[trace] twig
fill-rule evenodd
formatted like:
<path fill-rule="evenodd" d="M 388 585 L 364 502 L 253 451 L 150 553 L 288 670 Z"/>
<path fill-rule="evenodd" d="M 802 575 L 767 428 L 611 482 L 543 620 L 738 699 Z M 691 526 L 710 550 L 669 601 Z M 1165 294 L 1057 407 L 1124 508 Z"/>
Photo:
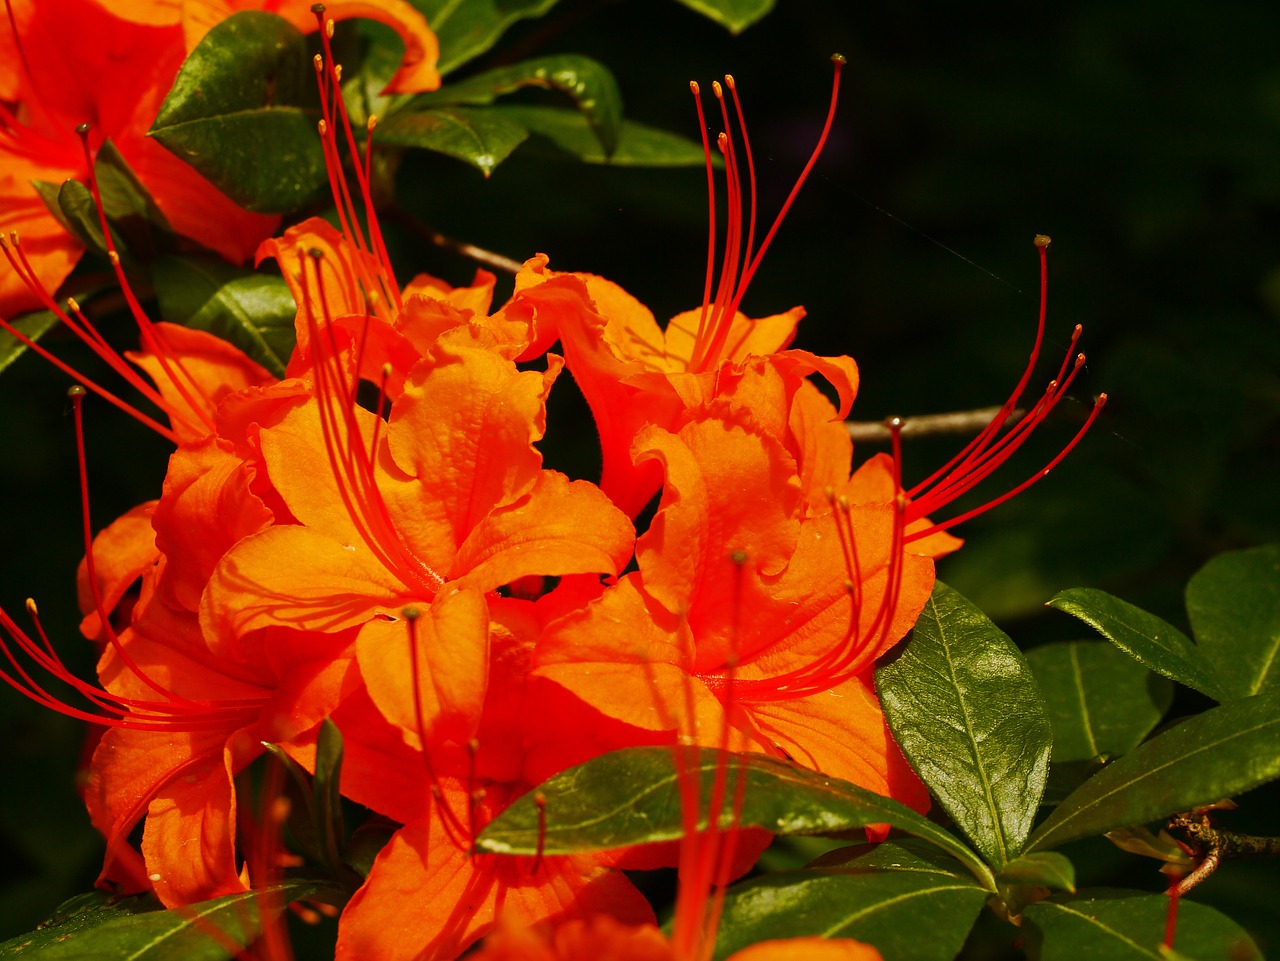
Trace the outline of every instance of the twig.
<path fill-rule="evenodd" d="M 391 205 L 386 210 L 383 215 L 434 245 L 459 254 L 481 264 L 491 267 L 495 270 L 514 275 L 521 269 L 522 263 L 492 251 L 455 239 L 424 225 L 399 205 Z"/>
<path fill-rule="evenodd" d="M 988 407 L 974 410 L 922 415 L 903 418 L 902 437 L 907 438 L 949 434 L 967 434 L 976 433 L 985 428 L 1000 411 L 1001 407 Z M 855 443 L 867 443 L 888 442 L 891 438 L 890 432 L 883 422 L 858 422 L 845 422 L 849 433 Z M 1019 408 L 1010 413 L 1007 425 L 1016 424 L 1027 412 Z"/>

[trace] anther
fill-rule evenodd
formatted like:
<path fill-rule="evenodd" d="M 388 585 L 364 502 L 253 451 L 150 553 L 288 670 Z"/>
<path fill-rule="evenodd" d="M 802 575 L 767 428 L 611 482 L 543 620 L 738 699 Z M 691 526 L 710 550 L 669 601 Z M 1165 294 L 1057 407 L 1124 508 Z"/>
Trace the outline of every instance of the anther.
<path fill-rule="evenodd" d="M 80 306 L 74 297 L 68 297 L 66 303 L 68 312 L 73 313 L 80 313 Z"/>
<path fill-rule="evenodd" d="M 328 135 L 328 123 L 323 118 L 317 122 L 317 131 L 322 138 Z"/>
<path fill-rule="evenodd" d="M 336 81 L 340 82 L 342 77 L 342 64 L 339 63 L 334 65 L 334 76 Z M 332 36 L 332 25 L 333 21 L 329 21 L 330 28 L 329 32 Z"/>
<path fill-rule="evenodd" d="M 34 598 L 28 597 L 25 603 L 26 608 L 30 616 L 34 617 L 38 617 L 38 608 Z"/>
<path fill-rule="evenodd" d="M 120 259 L 118 252 L 114 250 L 108 251 L 108 259 L 112 267 L 115 268 L 119 267 Z"/>
<path fill-rule="evenodd" d="M 326 21 L 325 28 L 326 36 L 329 40 L 333 38 L 335 29 L 335 21 L 331 18 Z"/>
<path fill-rule="evenodd" d="M 21 244 L 20 235 L 16 229 L 9 232 L 9 240 L 12 246 L 16 248 L 22 245 Z"/>
<path fill-rule="evenodd" d="M 697 81 L 690 81 L 689 86 L 691 93 L 696 96 L 700 96 L 700 87 Z"/>
<path fill-rule="evenodd" d="M 736 89 L 736 83 L 734 77 L 730 74 L 725 74 L 724 78 L 725 84 L 731 91 Z"/>
<path fill-rule="evenodd" d="M 323 70 L 323 58 L 321 54 L 318 53 L 313 56 L 313 64 L 317 73 L 321 73 Z"/>
<path fill-rule="evenodd" d="M 1041 234 L 1036 234 L 1033 241 L 1036 247 L 1045 248 L 1049 246 L 1051 242 L 1051 238 L 1049 235 Z"/>
<path fill-rule="evenodd" d="M 366 129 L 368 133 L 372 133 L 376 127 L 378 119 L 376 114 L 371 114 L 366 121 Z"/>
<path fill-rule="evenodd" d="M 723 99 L 723 90 L 720 83 L 717 81 L 712 81 L 712 87 L 714 96 L 718 99 Z"/>

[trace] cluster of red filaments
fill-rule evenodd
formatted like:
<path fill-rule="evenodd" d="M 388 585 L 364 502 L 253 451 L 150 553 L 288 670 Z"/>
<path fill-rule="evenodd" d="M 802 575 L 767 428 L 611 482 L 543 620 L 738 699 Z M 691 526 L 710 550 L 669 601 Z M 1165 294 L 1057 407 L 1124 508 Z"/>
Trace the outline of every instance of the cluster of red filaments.
<path fill-rule="evenodd" d="M 1040 299 L 1037 333 L 1026 368 L 1012 393 L 989 424 L 953 458 L 927 478 L 906 492 L 909 502 L 905 514 L 907 525 L 936 513 L 986 479 L 1019 448 L 1067 394 L 1074 379 L 1085 363 L 1085 354 L 1074 352 L 1083 327 L 1076 325 L 1060 368 L 1039 399 L 1015 422 L 1019 402 L 1031 378 L 1043 341 L 1047 308 L 1047 250 L 1051 238 L 1037 234 L 1035 241 L 1040 261 Z M 907 534 L 904 540 L 907 544 L 962 523 L 1007 501 L 1049 474 L 1088 432 L 1107 400 L 1107 394 L 1097 396 L 1088 416 L 1075 435 L 1047 465 L 1020 484 L 997 497 L 947 520 L 932 524 Z"/>
<path fill-rule="evenodd" d="M 834 119 L 844 57 L 836 53 L 832 58 L 835 70 L 828 113 L 817 144 L 759 247 L 755 247 L 757 196 L 754 164 L 745 122 L 734 78 L 726 74 L 723 86 L 716 80 L 711 87 L 719 106 L 723 127 L 716 140 L 716 149 L 724 157 L 727 201 L 726 236 L 720 265 L 718 282 L 714 281 L 716 240 L 716 192 L 711 150 L 698 82 L 690 82 L 702 134 L 708 186 L 709 230 L 704 292 L 689 370 L 696 373 L 715 367 L 734 349 L 728 340 L 734 317 L 766 251 L 824 147 Z M 732 126 L 725 98 L 726 88 L 732 100 L 742 143 L 742 158 L 729 132 Z M 743 160 L 746 166 L 746 179 L 749 202 L 743 203 Z"/>
<path fill-rule="evenodd" d="M 47 708 L 89 723 L 132 730 L 183 732 L 238 729 L 254 721 L 267 697 L 209 701 L 188 699 L 153 679 L 132 657 L 115 630 L 101 594 L 94 560 L 81 407 L 85 390 L 75 386 L 68 391 L 73 404 L 80 474 L 82 521 L 86 552 L 87 581 L 106 641 L 125 668 L 155 694 L 155 698 L 135 698 L 113 694 L 78 678 L 61 660 L 41 624 L 35 602 L 29 599 L 26 605 L 37 637 L 33 639 L 4 611 L 0 608 L 0 648 L 12 671 L 0 670 L 0 678 L 20 693 Z M 48 690 L 24 665 L 3 634 L 42 671 L 68 686 L 88 703 L 86 707 L 75 707 Z"/>

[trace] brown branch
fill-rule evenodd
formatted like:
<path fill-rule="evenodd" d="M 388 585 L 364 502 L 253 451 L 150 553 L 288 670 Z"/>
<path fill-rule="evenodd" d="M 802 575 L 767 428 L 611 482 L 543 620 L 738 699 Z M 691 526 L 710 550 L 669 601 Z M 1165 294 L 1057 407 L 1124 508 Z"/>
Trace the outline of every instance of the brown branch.
<path fill-rule="evenodd" d="M 1000 411 L 1001 407 L 989 407 L 974 410 L 922 415 L 903 418 L 902 438 L 910 438 L 951 434 L 975 434 L 985 428 Z M 845 424 L 854 443 L 887 443 L 891 438 L 890 432 L 883 422 L 850 421 Z M 1007 424 L 1012 426 L 1025 415 L 1026 411 L 1019 408 L 1010 413 Z"/>
<path fill-rule="evenodd" d="M 517 274 L 522 267 L 522 263 L 503 255 L 448 236 L 423 224 L 403 208 L 398 205 L 392 205 L 382 212 L 384 216 L 434 245 L 461 255 L 497 271 L 513 275 Z"/>

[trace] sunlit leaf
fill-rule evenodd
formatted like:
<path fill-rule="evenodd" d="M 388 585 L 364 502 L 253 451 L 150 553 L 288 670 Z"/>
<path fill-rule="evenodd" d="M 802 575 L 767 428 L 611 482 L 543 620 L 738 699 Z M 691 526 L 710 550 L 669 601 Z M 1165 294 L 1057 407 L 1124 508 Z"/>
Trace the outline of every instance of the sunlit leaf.
<path fill-rule="evenodd" d="M 1087 894 L 1058 896 L 1027 907 L 1024 913 L 1024 944 L 1032 961 L 1079 961 L 1088 957 L 1112 961 L 1160 961 L 1168 957 L 1160 951 L 1170 902 L 1162 895 L 1118 891 L 1092 892 Z M 1179 953 L 1191 958 L 1261 961 L 1262 955 L 1249 935 L 1232 920 L 1208 906 L 1185 900 L 1178 907 L 1175 947 Z"/>
<path fill-rule="evenodd" d="M 1151 739 L 1098 772 L 1060 804 L 1030 838 L 1027 850 L 1041 850 L 1131 824 L 1139 824 L 1237 795 L 1280 776 L 1280 692 L 1233 701 L 1197 715 Z"/>
<path fill-rule="evenodd" d="M 153 265 L 153 277 L 162 316 L 167 320 L 212 333 L 233 344 L 276 376 L 283 376 L 294 341 L 295 302 L 283 278 L 234 267 L 215 257 L 164 257 Z"/>
<path fill-rule="evenodd" d="M 316 129 L 319 113 L 315 71 L 301 34 L 283 19 L 260 11 L 241 11 L 213 28 L 186 60 L 149 133 L 239 204 L 257 212 L 278 213 L 299 209 L 327 180 L 322 147 Z"/>
<path fill-rule="evenodd" d="M 768 876 L 732 887 L 726 898 L 714 957 L 725 958 L 734 952 L 762 940 L 818 935 L 836 938 L 852 938 L 876 946 L 886 960 L 909 959 L 916 961 L 951 961 L 958 953 L 989 894 L 967 875 L 914 864 L 909 870 L 879 870 L 855 860 L 841 868 L 788 872 Z M 927 937 L 922 937 L 921 918 L 928 918 Z"/>
<path fill-rule="evenodd" d="M 1079 588 L 1061 592 L 1048 602 L 1049 606 L 1073 615 L 1088 624 L 1121 649 L 1155 672 L 1221 701 L 1224 697 L 1212 665 L 1184 634 L 1158 617 L 1102 591 L 1088 588 Z"/>
<path fill-rule="evenodd" d="M 414 109 L 447 105 L 490 105 L 498 98 L 523 88 L 536 87 L 559 91 L 571 96 L 585 117 L 606 155 L 616 148 L 622 116 L 621 94 L 612 73 L 598 62 L 584 56 L 566 54 L 528 60 L 487 72 L 416 98 Z"/>
<path fill-rule="evenodd" d="M 907 641 L 876 670 L 876 683 L 889 723 L 904 753 L 945 809 L 991 863 L 999 866 L 1017 855 L 1028 833 L 1045 784 L 1051 747 L 1051 729 L 1045 706 L 1026 661 L 1012 641 L 961 595 L 939 582 Z"/>
<path fill-rule="evenodd" d="M 618 166 L 671 167 L 680 166 L 701 166 L 706 162 L 701 144 L 675 134 L 628 120 L 623 120 L 616 149 L 607 156 L 585 118 L 576 111 L 550 107 L 504 104 L 494 108 L 506 118 L 526 128 L 531 135 L 528 148 L 555 156 L 590 163 L 607 163 Z"/>
<path fill-rule="evenodd" d="M 449 155 L 470 164 L 487 177 L 529 135 L 524 126 L 509 119 L 498 108 L 443 107 L 429 109 L 398 112 L 377 128 L 377 141 L 384 144 L 425 148 Z"/>
<path fill-rule="evenodd" d="M 682 4 L 704 15 L 727 28 L 733 33 L 737 33 L 757 22 L 773 9 L 776 0 L 677 0 Z"/>
<path fill-rule="evenodd" d="M 1224 693 L 1231 697 L 1242 697 L 1280 688 L 1280 544 L 1227 553 L 1208 562 L 1188 583 L 1186 594 L 1187 608 L 1197 645 L 1213 666 Z"/>
<path fill-rule="evenodd" d="M 1172 701 L 1173 687 L 1167 679 L 1155 675 L 1112 645 L 1097 641 L 1050 644 L 1032 649 L 1026 655 L 1046 702 L 1053 731 L 1053 764 L 1122 755 L 1137 745 L 1158 724 Z"/>
<path fill-rule="evenodd" d="M 30 340 L 38 341 L 42 335 L 59 322 L 51 311 L 37 311 L 25 315 L 10 322 L 12 326 Z M 0 371 L 4 370 L 28 349 L 24 343 L 7 331 L 0 330 Z"/>
<path fill-rule="evenodd" d="M 308 881 L 290 881 L 257 891 L 235 894 L 173 910 L 162 910 L 149 898 L 102 899 L 92 895 L 69 902 L 41 929 L 0 944 L 0 959 L 19 958 L 28 961 L 220 961 L 232 958 L 262 932 L 262 907 L 267 906 L 269 916 L 278 915 L 291 900 L 316 896 L 325 890 L 324 884 Z"/>
<path fill-rule="evenodd" d="M 426 17 L 428 24 L 438 37 L 440 45 L 439 71 L 443 76 L 491 48 L 506 30 L 521 19 L 540 17 L 551 9 L 558 0 L 414 0 L 414 4 Z"/>
<path fill-rule="evenodd" d="M 526 854 L 557 854 L 679 839 L 684 833 L 677 768 L 670 748 L 647 747 L 616 750 L 558 774 L 508 807 L 481 832 L 477 847 L 488 852 Z M 933 843 L 965 863 L 976 876 L 988 882 L 991 874 L 968 848 L 951 835 L 897 801 L 874 794 L 859 787 L 759 755 L 728 754 L 729 771 L 745 771 L 748 777 L 740 823 L 780 834 L 839 834 L 875 824 L 886 824 Z M 704 783 L 702 797 L 708 797 L 721 753 L 703 748 L 686 765 L 688 774 L 699 771 Z M 545 798 L 545 817 L 534 799 Z M 725 826 L 731 823 L 728 809 L 720 819 Z"/>

